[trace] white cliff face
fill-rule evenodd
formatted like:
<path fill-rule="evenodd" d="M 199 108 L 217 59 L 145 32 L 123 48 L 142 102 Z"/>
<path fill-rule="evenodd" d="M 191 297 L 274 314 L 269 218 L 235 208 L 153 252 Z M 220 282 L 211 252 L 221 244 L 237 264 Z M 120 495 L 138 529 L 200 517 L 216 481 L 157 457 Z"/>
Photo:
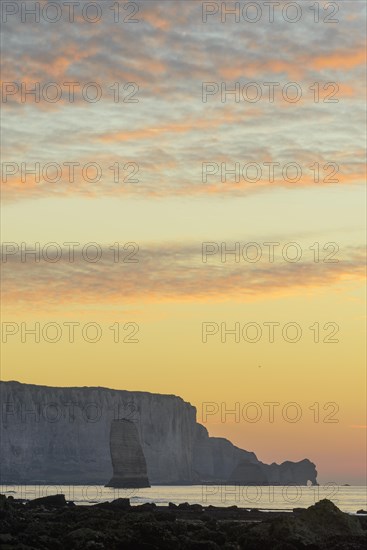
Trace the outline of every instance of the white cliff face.
<path fill-rule="evenodd" d="M 194 440 L 196 409 L 176 396 L 114 390 L 102 388 L 61 388 L 31 385 L 14 382 L 0 382 L 2 412 L 1 431 L 1 478 L 5 481 L 16 481 L 66 483 L 105 483 L 113 476 L 109 442 L 111 422 L 117 419 L 125 418 L 134 422 L 137 427 L 147 465 L 149 481 L 157 483 L 176 483 L 180 481 L 190 481 L 192 476 L 191 466 Z"/>
<path fill-rule="evenodd" d="M 133 421 L 137 427 L 147 465 L 149 480 L 156 483 L 176 483 L 181 480 L 191 481 L 191 461 L 196 409 L 179 397 L 138 392 L 132 392 L 99 388 L 57 388 L 10 382 L 1 382 L 2 421 L 1 426 L 1 476 L 4 481 L 26 481 L 31 482 L 44 481 L 56 483 L 105 483 L 113 476 L 109 442 L 111 421 L 123 418 Z"/>
<path fill-rule="evenodd" d="M 245 461 L 261 465 L 266 472 L 269 480 L 282 481 L 292 476 L 292 482 L 301 483 L 296 476 L 316 483 L 316 471 L 314 465 L 308 461 L 267 466 L 259 462 L 254 454 L 238 448 L 226 439 L 209 437 L 206 429 L 196 422 L 196 408 L 176 396 L 108 389 L 96 387 L 62 388 L 32 385 L 15 382 L 0 382 L 1 412 L 1 483 L 28 483 L 81 484 L 86 483 L 105 484 L 111 479 L 113 472 L 110 451 L 110 434 L 112 421 L 120 419 L 127 419 L 135 423 L 146 462 L 149 481 L 154 484 L 174 484 L 199 483 L 208 481 L 227 482 L 240 462 Z"/>
<path fill-rule="evenodd" d="M 206 428 L 197 423 L 196 438 L 194 450 L 193 465 L 194 473 L 200 481 L 209 482 L 216 482 L 225 481 L 229 479 L 233 471 L 240 461 L 247 460 L 253 463 L 259 463 L 255 454 L 238 448 L 229 441 L 223 438 L 209 437 Z"/>

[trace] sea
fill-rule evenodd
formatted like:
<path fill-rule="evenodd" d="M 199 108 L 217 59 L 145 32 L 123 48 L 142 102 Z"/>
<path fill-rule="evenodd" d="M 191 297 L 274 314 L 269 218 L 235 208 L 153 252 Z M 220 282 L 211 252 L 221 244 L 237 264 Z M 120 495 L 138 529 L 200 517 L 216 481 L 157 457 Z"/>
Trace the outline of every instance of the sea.
<path fill-rule="evenodd" d="M 266 511 L 291 511 L 295 508 L 306 508 L 325 498 L 330 500 L 343 511 L 353 514 L 362 509 L 367 511 L 367 486 L 347 486 L 328 483 L 323 485 L 313 486 L 261 486 L 223 485 L 205 485 L 165 486 L 155 485 L 149 488 L 131 489 L 116 489 L 98 485 L 0 485 L 0 493 L 19 499 L 30 500 L 55 494 L 64 494 L 66 499 L 80 505 L 90 505 L 121 498 L 129 498 L 131 505 L 137 505 L 145 503 L 155 503 L 160 506 L 167 506 L 171 502 L 175 504 L 185 503 L 218 506 L 223 507 L 236 506 L 248 509 L 254 508 Z"/>

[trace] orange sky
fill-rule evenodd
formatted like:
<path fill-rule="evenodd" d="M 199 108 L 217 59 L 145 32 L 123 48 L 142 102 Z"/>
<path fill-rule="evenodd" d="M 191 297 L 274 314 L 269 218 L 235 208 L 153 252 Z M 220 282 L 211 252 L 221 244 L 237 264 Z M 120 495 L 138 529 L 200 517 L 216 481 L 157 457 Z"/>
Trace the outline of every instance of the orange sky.
<path fill-rule="evenodd" d="M 302 18 L 292 25 L 281 18 L 281 7 L 273 24 L 264 18 L 253 24 L 210 16 L 204 24 L 200 2 L 138 2 L 138 23 L 116 22 L 105 1 L 100 22 L 88 24 L 78 12 L 72 24 L 63 18 L 57 23 L 22 21 L 20 12 L 4 23 L 2 112 L 4 126 L 2 180 L 3 301 L 2 310 L 2 379 L 49 385 L 93 385 L 180 395 L 197 407 L 198 417 L 213 435 L 225 437 L 267 462 L 308 458 L 316 463 L 320 482 L 365 484 L 365 256 L 364 155 L 365 4 L 355 1 L 339 3 L 338 23 L 324 23 L 328 7 L 321 8 L 319 24 L 303 2 Z M 249 402 L 262 414 L 257 422 L 223 412 L 233 409 L 245 410 Z M 258 262 L 247 261 L 241 251 L 249 242 L 262 252 Z M 260 166 L 262 175 L 255 181 L 245 180 L 242 169 L 249 164 Z M 289 403 L 296 403 L 302 417 L 295 423 L 282 416 Z M 100 101 L 86 101 L 84 89 L 91 82 L 101 91 Z M 302 92 L 299 101 L 288 101 L 284 91 L 291 82 Z M 287 164 L 297 165 L 302 172 L 297 181 L 284 177 Z M 47 101 L 47 87 L 51 82 L 61 93 L 59 101 Z M 256 102 L 243 97 L 250 83 L 262 94 Z M 95 182 L 85 168 L 91 163 L 101 173 Z M 284 257 L 283 250 L 302 251 L 297 261 Z M 210 243 L 214 252 L 203 262 L 203 243 Z M 273 423 L 268 417 L 268 402 L 277 404 Z M 210 403 L 214 413 L 202 419 L 203 404 Z M 203 100 L 203 87 L 209 82 L 215 91 Z M 276 323 L 274 342 L 269 342 L 269 323 Z M 276 163 L 274 180 L 268 177 L 268 163 Z M 67 83 L 75 83 L 75 96 L 71 102 Z M 203 165 L 215 167 L 205 182 Z M 276 243 L 275 257 L 269 260 L 269 243 Z M 274 101 L 269 101 L 269 82 L 274 84 Z M 213 332 L 203 343 L 203 325 Z M 241 95 L 221 94 L 238 86 Z M 69 163 L 75 163 L 75 177 L 70 180 Z M 230 171 L 240 165 L 240 182 Z M 70 323 L 75 323 L 74 341 L 70 342 Z M 295 322 L 302 334 L 293 342 Z M 39 101 L 30 92 L 39 83 Z M 102 331 L 97 342 L 93 341 L 93 329 Z M 38 162 L 40 181 L 31 173 Z M 122 341 L 133 332 L 138 342 Z M 253 334 L 259 326 L 262 334 L 255 343 Z M 56 165 L 63 171 L 53 182 Z M 29 331 L 39 331 L 39 344 Z M 230 254 L 239 242 L 240 254 Z M 70 261 L 70 242 L 76 252 Z M 224 333 L 237 327 L 237 335 Z M 114 342 L 118 325 L 120 342 Z"/>

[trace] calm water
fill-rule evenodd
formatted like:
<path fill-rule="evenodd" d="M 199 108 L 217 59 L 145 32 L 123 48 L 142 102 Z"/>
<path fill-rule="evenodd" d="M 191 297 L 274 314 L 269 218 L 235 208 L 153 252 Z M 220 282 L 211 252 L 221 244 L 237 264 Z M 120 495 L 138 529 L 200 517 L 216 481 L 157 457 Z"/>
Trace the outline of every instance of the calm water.
<path fill-rule="evenodd" d="M 130 498 L 131 504 L 135 505 L 148 502 L 154 502 L 160 505 L 166 505 L 170 502 L 177 504 L 185 502 L 217 506 L 230 506 L 235 505 L 246 508 L 259 508 L 265 510 L 290 510 L 295 507 L 307 507 L 324 498 L 332 500 L 342 511 L 355 513 L 359 509 L 367 509 L 366 486 L 341 486 L 331 483 L 314 487 L 310 486 L 243 486 L 233 485 L 155 486 L 145 489 L 117 489 L 109 488 L 99 485 L 21 485 L 0 485 L 0 492 L 7 495 L 11 495 L 15 498 L 30 499 L 60 493 L 64 493 L 67 500 L 71 500 L 78 504 L 91 504 L 121 498 Z"/>

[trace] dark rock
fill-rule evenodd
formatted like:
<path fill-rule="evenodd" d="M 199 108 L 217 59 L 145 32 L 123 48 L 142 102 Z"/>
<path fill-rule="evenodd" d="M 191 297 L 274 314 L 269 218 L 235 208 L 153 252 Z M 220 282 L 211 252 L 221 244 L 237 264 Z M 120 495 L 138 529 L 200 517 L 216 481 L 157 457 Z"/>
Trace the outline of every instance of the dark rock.
<path fill-rule="evenodd" d="M 323 499 L 307 509 L 300 514 L 300 518 L 307 526 L 311 530 L 315 533 L 323 534 L 328 532 L 333 534 L 348 535 L 360 535 L 363 531 L 357 519 L 339 510 L 335 504 L 327 499 Z"/>
<path fill-rule="evenodd" d="M 154 503 L 146 503 L 136 506 L 133 507 L 133 508 L 138 511 L 145 511 L 149 512 L 150 511 L 154 511 L 156 508 L 156 504 Z"/>
<path fill-rule="evenodd" d="M 300 547 L 301 546 L 290 543 L 288 543 L 284 541 L 284 542 L 279 543 L 274 545 L 273 549 L 271 550 L 299 550 Z M 307 550 L 312 550 L 310 547 L 314 545 L 308 545 L 307 548 Z M 318 547 L 316 547 L 316 550 L 318 550 Z"/>
<path fill-rule="evenodd" d="M 203 510 L 203 506 L 199 504 L 190 504 L 187 502 L 183 503 L 181 503 L 178 505 L 178 509 L 181 510 L 196 512 L 200 512 Z"/>
<path fill-rule="evenodd" d="M 202 505 L 198 504 L 191 504 L 189 509 L 194 512 L 202 512 L 203 508 Z"/>
<path fill-rule="evenodd" d="M 324 499 L 307 509 L 299 511 L 295 516 L 283 517 L 271 521 L 270 526 L 268 539 L 273 540 L 275 549 L 277 543 L 284 543 L 292 545 L 296 548 L 329 548 L 329 546 L 324 546 L 324 542 L 335 540 L 330 547 L 330 550 L 338 547 L 341 542 L 341 548 L 359 548 L 361 544 L 361 538 L 363 531 L 357 519 L 352 517 L 347 514 L 340 511 L 331 501 Z M 354 536 L 358 541 L 358 546 L 345 546 L 345 540 L 351 541 Z"/>
<path fill-rule="evenodd" d="M 220 550 L 220 548 L 215 542 L 211 541 L 188 541 L 185 546 L 185 549 L 190 550 Z"/>
<path fill-rule="evenodd" d="M 187 502 L 183 503 L 180 503 L 178 506 L 179 509 L 182 510 L 190 510 L 190 504 Z"/>
<path fill-rule="evenodd" d="M 8 503 L 6 495 L 0 494 L 0 510 L 1 510 L 8 507 Z"/>
<path fill-rule="evenodd" d="M 41 506 L 48 508 L 63 507 L 67 505 L 64 494 L 55 494 L 57 495 L 52 495 L 44 497 L 37 498 L 28 502 L 27 505 L 30 508 L 35 508 Z"/>
<path fill-rule="evenodd" d="M 359 510 L 355 513 L 360 514 L 367 514 L 367 511 L 362 509 Z"/>
<path fill-rule="evenodd" d="M 224 507 L 204 508 L 186 503 L 181 506 L 156 506 L 153 502 L 131 507 L 128 499 L 118 499 L 95 506 L 76 506 L 48 507 L 43 504 L 33 507 L 16 501 L 0 498 L 3 505 L 1 512 L 0 544 L 5 550 L 207 550 L 358 550 L 367 547 L 365 534 L 367 519 L 364 515 L 351 516 L 340 511 L 331 501 L 323 500 L 307 509 L 298 510 L 294 512 L 250 512 L 241 508 L 231 509 Z"/>
<path fill-rule="evenodd" d="M 157 521 L 165 521 L 172 522 L 176 521 L 176 514 L 170 511 L 166 512 L 165 511 L 161 511 L 156 513 L 156 517 Z"/>
<path fill-rule="evenodd" d="M 9 533 L 3 533 L 5 534 L 0 534 L 0 544 L 4 544 L 12 542 L 14 539 L 14 537 Z"/>
<path fill-rule="evenodd" d="M 130 500 L 129 498 L 119 498 L 114 500 L 110 503 L 113 507 L 121 509 L 128 509 L 131 507 Z"/>
<path fill-rule="evenodd" d="M 358 519 L 340 511 L 332 502 L 325 499 L 306 509 L 295 509 L 295 513 L 271 518 L 268 514 L 263 513 L 266 519 L 260 523 L 254 524 L 248 528 L 246 532 L 242 534 L 239 541 L 241 548 L 248 550 L 299 550 L 303 549 L 312 550 L 356 550 L 363 547 L 363 530 Z"/>
<path fill-rule="evenodd" d="M 206 524 L 208 528 L 214 529 L 216 526 L 216 520 L 213 518 L 208 514 L 204 512 L 200 517 L 201 521 L 202 521 Z"/>
<path fill-rule="evenodd" d="M 209 541 L 213 542 L 216 544 L 221 548 L 225 545 L 226 539 L 226 538 L 225 534 L 221 531 L 214 528 L 214 529 L 209 528 L 209 524 L 206 524 L 204 529 L 201 530 L 196 536 L 196 540 Z"/>
<path fill-rule="evenodd" d="M 71 531 L 67 536 L 68 539 L 75 542 L 81 542 L 85 543 L 89 541 L 93 541 L 95 542 L 103 538 L 103 533 L 99 531 L 96 531 L 92 529 L 84 527 Z"/>
<path fill-rule="evenodd" d="M 94 506 L 97 508 L 109 509 L 122 510 L 130 510 L 131 506 L 129 498 L 119 498 L 109 502 L 105 502 L 99 503 Z"/>
<path fill-rule="evenodd" d="M 317 541 L 317 536 L 309 527 L 306 523 L 302 522 L 294 518 L 291 517 L 287 518 L 281 518 L 280 520 L 271 522 L 269 533 L 269 538 L 280 542 L 282 541 L 291 544 L 296 544 L 306 546 L 313 544 Z"/>

